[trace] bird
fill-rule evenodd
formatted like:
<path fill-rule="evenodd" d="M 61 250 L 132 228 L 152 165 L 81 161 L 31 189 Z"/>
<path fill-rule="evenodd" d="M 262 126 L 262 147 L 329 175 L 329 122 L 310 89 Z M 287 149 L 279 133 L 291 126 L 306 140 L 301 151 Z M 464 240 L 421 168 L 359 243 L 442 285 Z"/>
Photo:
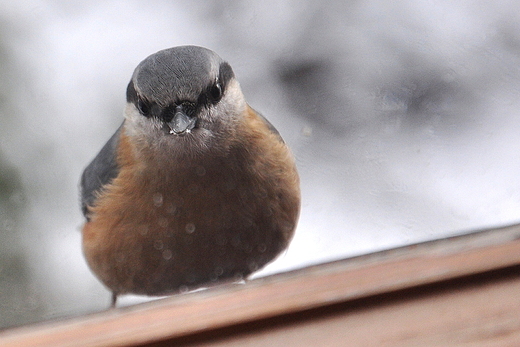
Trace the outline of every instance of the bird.
<path fill-rule="evenodd" d="M 187 45 L 160 50 L 144 59 L 135 69 L 126 90 L 126 103 L 123 122 L 84 170 L 80 182 L 81 209 L 86 220 L 82 228 L 82 246 L 84 257 L 91 270 L 112 293 L 111 306 L 115 308 L 118 296 L 128 294 L 155 296 L 171 295 L 230 281 L 241 281 L 273 260 L 287 248 L 294 234 L 299 217 L 301 200 L 300 181 L 293 154 L 275 127 L 247 103 L 230 64 L 209 48 Z"/>

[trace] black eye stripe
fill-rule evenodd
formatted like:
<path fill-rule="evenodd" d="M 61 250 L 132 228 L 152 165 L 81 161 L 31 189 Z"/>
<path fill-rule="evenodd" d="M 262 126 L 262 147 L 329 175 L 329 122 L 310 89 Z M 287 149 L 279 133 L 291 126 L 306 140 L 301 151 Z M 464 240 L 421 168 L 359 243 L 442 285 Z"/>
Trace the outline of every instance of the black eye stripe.
<path fill-rule="evenodd" d="M 130 103 L 136 104 L 138 98 L 137 93 L 134 86 L 134 82 L 131 80 L 128 85 L 127 88 L 126 94 L 127 102 Z"/>
<path fill-rule="evenodd" d="M 220 82 L 216 81 L 215 83 L 210 86 L 209 87 L 206 93 L 207 93 L 207 101 L 211 102 L 212 103 L 216 103 L 220 101 L 223 95 L 223 88 Z"/>
<path fill-rule="evenodd" d="M 225 87 L 229 81 L 233 78 L 234 78 L 234 73 L 230 65 L 226 62 L 221 62 L 219 70 L 219 75 L 218 80 L 221 84 L 224 91 Z"/>
<path fill-rule="evenodd" d="M 144 100 L 140 98 L 138 98 L 136 105 L 137 108 L 141 114 L 147 117 L 149 116 L 150 112 L 150 107 L 149 103 Z"/>
<path fill-rule="evenodd" d="M 213 99 L 220 99 L 222 95 L 222 87 L 220 83 L 218 82 L 216 82 L 210 89 L 210 94 Z"/>
<path fill-rule="evenodd" d="M 221 62 L 219 69 L 219 75 L 217 79 L 212 84 L 208 86 L 206 92 L 199 98 L 199 102 L 204 104 L 211 103 L 215 104 L 215 103 L 219 102 L 225 93 L 227 84 L 234 76 L 233 70 L 230 65 L 226 62 Z"/>
<path fill-rule="evenodd" d="M 141 114 L 147 117 L 151 116 L 150 115 L 151 106 L 147 101 L 142 98 L 138 96 L 137 92 L 135 89 L 134 82 L 131 80 L 128 85 L 127 88 L 126 94 L 127 102 L 130 103 L 134 104 Z"/>

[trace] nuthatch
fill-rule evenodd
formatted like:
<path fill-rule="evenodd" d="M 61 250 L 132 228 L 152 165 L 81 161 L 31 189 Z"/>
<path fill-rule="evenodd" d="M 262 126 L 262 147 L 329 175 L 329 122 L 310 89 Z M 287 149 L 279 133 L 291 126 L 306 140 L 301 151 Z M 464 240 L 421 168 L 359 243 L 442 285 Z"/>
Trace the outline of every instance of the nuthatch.
<path fill-rule="evenodd" d="M 136 67 L 126 92 L 127 103 L 124 122 L 83 172 L 81 183 L 82 210 L 87 220 L 83 228 L 83 251 L 90 268 L 111 291 L 114 305 L 119 294 L 165 295 L 209 285 L 219 280 L 242 279 L 270 262 L 288 246 L 297 223 L 300 205 L 299 177 L 290 151 L 273 125 L 247 104 L 231 67 L 211 50 L 195 46 L 181 46 L 160 51 L 148 57 Z"/>

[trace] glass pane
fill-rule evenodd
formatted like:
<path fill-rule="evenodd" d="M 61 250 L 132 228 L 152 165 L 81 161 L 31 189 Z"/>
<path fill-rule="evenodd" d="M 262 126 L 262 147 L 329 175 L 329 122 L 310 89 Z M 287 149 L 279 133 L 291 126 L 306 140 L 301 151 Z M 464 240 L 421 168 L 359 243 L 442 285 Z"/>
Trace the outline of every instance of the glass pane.
<path fill-rule="evenodd" d="M 111 295 L 89 270 L 82 255 L 80 230 L 84 221 L 79 208 L 78 187 L 80 173 L 122 122 L 126 86 L 136 65 L 150 54 L 173 45 L 194 44 L 211 48 L 232 65 L 249 104 L 271 121 L 294 152 L 301 178 L 302 206 L 298 228 L 289 249 L 256 276 L 462 233 L 475 229 L 514 223 L 520 219 L 519 151 L 520 67 L 520 7 L 512 2 L 330 1 L 208 1 L 199 6 L 188 2 L 91 1 L 83 4 L 56 1 L 34 2 L 4 2 L 0 18 L 0 294 L 2 305 L 0 328 L 106 309 Z M 133 303 L 136 298 L 123 298 L 122 305 Z"/>

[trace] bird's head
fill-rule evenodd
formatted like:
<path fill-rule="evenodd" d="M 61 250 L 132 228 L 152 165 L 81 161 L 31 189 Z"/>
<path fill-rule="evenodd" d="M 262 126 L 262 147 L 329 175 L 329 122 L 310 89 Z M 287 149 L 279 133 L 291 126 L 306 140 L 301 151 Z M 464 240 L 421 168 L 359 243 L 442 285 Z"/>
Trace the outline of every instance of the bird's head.
<path fill-rule="evenodd" d="M 235 129 L 246 109 L 247 105 L 231 66 L 210 49 L 194 46 L 181 46 L 163 50 L 149 56 L 138 65 L 127 88 L 127 105 L 125 111 L 127 133 L 150 143 L 163 144 L 172 147 L 174 151 L 186 151 L 187 143 L 192 150 L 199 151 L 213 146 L 223 139 L 232 137 Z"/>

